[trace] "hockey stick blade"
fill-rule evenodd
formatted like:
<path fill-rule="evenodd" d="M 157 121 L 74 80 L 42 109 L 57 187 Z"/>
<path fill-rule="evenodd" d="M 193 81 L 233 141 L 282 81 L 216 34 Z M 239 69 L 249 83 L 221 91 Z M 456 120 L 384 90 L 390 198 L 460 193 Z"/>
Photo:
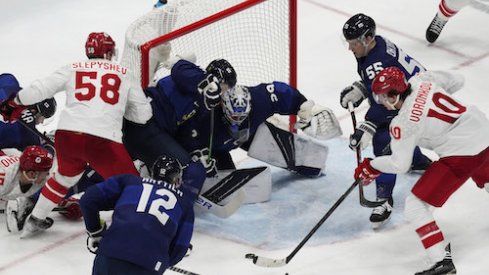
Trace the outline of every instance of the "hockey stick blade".
<path fill-rule="evenodd" d="M 361 182 L 357 178 L 347 190 L 331 207 L 313 228 L 286 258 L 280 259 L 272 259 L 255 255 L 250 253 L 245 255 L 245 258 L 252 259 L 253 263 L 256 265 L 264 267 L 279 267 L 288 264 L 291 260 L 305 244 L 314 234 L 320 227 L 331 215 L 337 208 L 354 189 Z"/>
<path fill-rule="evenodd" d="M 386 200 L 378 201 L 371 201 L 365 198 L 363 188 L 363 186 L 361 182 L 359 185 L 359 193 L 360 205 L 364 207 L 370 208 L 374 208 L 378 207 L 382 205 L 386 202 Z"/>
<path fill-rule="evenodd" d="M 288 263 L 286 258 L 280 259 L 273 259 L 260 256 L 261 257 L 259 257 L 254 254 L 250 253 L 245 255 L 245 258 L 250 259 L 252 259 L 253 263 L 256 265 L 263 267 L 279 267 L 284 266 Z"/>
<path fill-rule="evenodd" d="M 172 266 L 168 268 L 169 270 L 183 274 L 188 275 L 198 275 L 200 274 L 196 273 L 186 270 L 180 268 L 175 266 Z"/>

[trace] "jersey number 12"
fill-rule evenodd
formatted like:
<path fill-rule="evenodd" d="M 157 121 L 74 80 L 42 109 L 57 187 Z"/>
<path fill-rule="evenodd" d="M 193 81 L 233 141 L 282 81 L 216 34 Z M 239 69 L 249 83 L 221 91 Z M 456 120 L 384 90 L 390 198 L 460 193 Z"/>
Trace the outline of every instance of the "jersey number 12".
<path fill-rule="evenodd" d="M 160 197 L 150 200 L 151 194 L 153 191 L 154 186 L 150 184 L 143 183 L 143 190 L 137 207 L 136 212 L 146 212 L 148 204 L 150 204 L 149 208 L 148 213 L 156 217 L 162 225 L 166 224 L 169 218 L 169 215 L 165 213 L 165 210 L 170 210 L 174 208 L 177 202 L 176 196 L 170 191 L 166 189 L 157 189 L 155 193 Z M 163 210 L 160 210 L 160 207 L 163 207 Z"/>

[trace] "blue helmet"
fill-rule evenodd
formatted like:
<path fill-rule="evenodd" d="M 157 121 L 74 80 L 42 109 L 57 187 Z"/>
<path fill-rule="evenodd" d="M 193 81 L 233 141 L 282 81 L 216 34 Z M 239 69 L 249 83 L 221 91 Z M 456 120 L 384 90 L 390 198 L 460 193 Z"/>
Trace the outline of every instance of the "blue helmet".
<path fill-rule="evenodd" d="M 206 68 L 206 72 L 215 76 L 219 81 L 219 82 L 228 84 L 229 87 L 232 87 L 236 85 L 237 81 L 237 76 L 236 72 L 232 66 L 227 60 L 223 59 L 216 59 L 211 62 Z"/>

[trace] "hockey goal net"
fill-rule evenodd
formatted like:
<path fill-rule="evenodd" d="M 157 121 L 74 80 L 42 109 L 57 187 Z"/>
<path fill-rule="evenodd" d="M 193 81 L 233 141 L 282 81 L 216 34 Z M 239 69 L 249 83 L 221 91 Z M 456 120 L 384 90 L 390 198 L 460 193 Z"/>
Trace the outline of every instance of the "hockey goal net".
<path fill-rule="evenodd" d="M 244 85 L 253 85 L 274 81 L 283 81 L 296 87 L 296 26 L 297 0 L 169 0 L 167 5 L 149 12 L 132 23 L 126 32 L 126 39 L 121 63 L 131 69 L 133 80 L 140 82 L 143 87 L 147 87 L 153 79 L 155 71 L 159 63 L 171 56 L 193 53 L 197 56 L 196 64 L 204 68 L 214 59 L 223 58 L 229 61 L 236 70 L 238 77 L 238 83 Z"/>

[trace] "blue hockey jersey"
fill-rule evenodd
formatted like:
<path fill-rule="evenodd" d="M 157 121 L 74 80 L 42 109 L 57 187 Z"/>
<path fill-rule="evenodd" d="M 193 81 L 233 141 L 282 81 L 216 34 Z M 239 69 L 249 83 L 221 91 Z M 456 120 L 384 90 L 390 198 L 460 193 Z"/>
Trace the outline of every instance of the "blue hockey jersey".
<path fill-rule="evenodd" d="M 19 123 L 10 123 L 0 122 L 0 149 L 7 148 L 15 148 L 21 151 L 27 146 L 32 145 L 41 145 L 41 141 L 39 137 L 27 129 Z M 5 73 L 0 75 L 0 101 L 6 100 L 11 96 L 17 94 L 21 88 L 18 81 L 14 76 L 10 74 Z"/>
<path fill-rule="evenodd" d="M 199 83 L 205 78 L 205 72 L 195 64 L 185 60 L 180 60 L 172 67 L 170 75 L 159 80 L 155 87 L 150 87 L 145 90 L 146 94 L 152 99 L 152 103 L 154 117 L 159 127 L 171 135 L 176 134 L 177 128 L 193 117 L 197 112 L 209 112 L 204 106 L 203 97 L 199 92 L 197 88 Z"/>
<path fill-rule="evenodd" d="M 408 79 L 418 73 L 426 70 L 419 62 L 405 53 L 405 52 L 390 41 L 380 36 L 375 36 L 376 46 L 369 52 L 367 56 L 357 59 L 357 71 L 368 90 L 368 96 L 370 107 L 365 117 L 368 120 L 374 123 L 378 126 L 388 124 L 397 113 L 397 111 L 389 111 L 381 104 L 376 103 L 373 97 L 371 86 L 376 74 L 385 68 L 393 66 L 402 70 L 407 78 Z"/>
<path fill-rule="evenodd" d="M 129 175 L 117 175 L 87 189 L 80 202 L 87 230 L 93 232 L 100 229 L 99 211 L 114 210 L 110 227 L 104 233 L 97 252 L 103 255 L 127 261 L 141 266 L 147 269 L 162 272 L 168 267 L 176 264 L 183 258 L 189 246 L 193 230 L 194 215 L 193 204 L 204 181 L 204 176 L 195 177 L 196 174 L 205 175 L 205 171 L 191 172 L 193 168 L 203 170 L 203 166 L 190 163 L 190 172 L 185 175 L 183 185 L 177 190 L 165 182 Z"/>

